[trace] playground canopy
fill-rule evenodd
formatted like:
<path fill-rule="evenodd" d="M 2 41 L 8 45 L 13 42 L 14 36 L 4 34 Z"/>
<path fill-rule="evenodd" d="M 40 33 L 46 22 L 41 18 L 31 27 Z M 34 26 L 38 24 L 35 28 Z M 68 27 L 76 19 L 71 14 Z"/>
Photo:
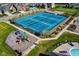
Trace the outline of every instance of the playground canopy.
<path fill-rule="evenodd" d="M 27 33 L 26 32 L 22 32 L 21 36 L 23 37 L 21 38 L 26 38 Z"/>

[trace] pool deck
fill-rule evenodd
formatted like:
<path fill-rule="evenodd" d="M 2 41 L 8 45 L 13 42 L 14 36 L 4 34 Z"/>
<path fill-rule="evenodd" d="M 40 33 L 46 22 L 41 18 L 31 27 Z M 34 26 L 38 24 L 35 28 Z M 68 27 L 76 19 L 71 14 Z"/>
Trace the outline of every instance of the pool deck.
<path fill-rule="evenodd" d="M 69 55 L 70 57 L 70 53 L 69 52 L 71 48 L 79 48 L 79 43 L 73 42 L 71 43 L 75 46 L 71 46 L 67 43 L 63 44 L 55 49 L 53 52 L 65 55 Z M 61 53 L 58 51 L 67 51 L 67 53 Z"/>

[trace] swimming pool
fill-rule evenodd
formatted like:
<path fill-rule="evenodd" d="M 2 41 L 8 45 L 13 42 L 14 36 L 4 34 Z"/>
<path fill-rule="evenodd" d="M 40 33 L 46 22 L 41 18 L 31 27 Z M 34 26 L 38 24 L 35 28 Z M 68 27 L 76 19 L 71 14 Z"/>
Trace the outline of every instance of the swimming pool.
<path fill-rule="evenodd" d="M 39 13 L 31 15 L 32 16 L 29 16 L 22 18 L 16 20 L 15 23 L 25 28 L 27 28 L 33 31 L 34 32 L 40 33 L 44 33 L 50 31 L 52 29 L 65 20 L 67 20 L 65 19 L 69 17 L 58 15 L 56 15 L 52 13 L 44 12 L 39 12 Z"/>
<path fill-rule="evenodd" d="M 79 48 L 72 48 L 70 51 L 70 55 L 73 56 L 79 56 Z"/>

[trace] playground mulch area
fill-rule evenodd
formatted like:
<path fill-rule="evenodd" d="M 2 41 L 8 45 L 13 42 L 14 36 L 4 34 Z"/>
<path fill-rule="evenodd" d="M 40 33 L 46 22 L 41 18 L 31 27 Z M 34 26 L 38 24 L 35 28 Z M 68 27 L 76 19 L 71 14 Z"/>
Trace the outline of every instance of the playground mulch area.
<path fill-rule="evenodd" d="M 12 32 L 11 32 L 8 37 L 6 41 L 6 42 L 12 49 L 16 51 L 16 50 L 22 54 L 26 52 L 34 45 L 37 40 L 37 39 L 33 37 L 28 34 L 26 34 L 25 37 L 27 35 L 28 37 L 26 40 L 21 38 L 23 32 L 19 30 L 17 30 Z M 14 34 L 18 32 L 19 31 L 21 33 L 16 34 Z M 20 35 L 20 39 L 19 37 Z M 17 40 L 17 38 L 18 38 L 18 39 Z M 17 42 L 18 41 L 20 42 Z"/>
<path fill-rule="evenodd" d="M 8 24 L 4 23 L 5 22 L 0 22 L 0 56 L 15 56 L 16 54 L 15 53 L 5 42 L 10 32 L 17 30 L 16 29 Z"/>

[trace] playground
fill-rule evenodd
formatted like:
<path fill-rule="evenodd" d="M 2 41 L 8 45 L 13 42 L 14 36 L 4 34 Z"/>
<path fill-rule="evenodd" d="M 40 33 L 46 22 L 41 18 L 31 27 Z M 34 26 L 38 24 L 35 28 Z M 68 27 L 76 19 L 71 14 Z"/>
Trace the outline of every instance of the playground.
<path fill-rule="evenodd" d="M 0 22 L 0 56 L 12 56 L 19 55 L 23 54 L 23 53 L 28 51 L 34 44 L 36 45 L 36 43 L 35 43 L 37 40 L 37 39 L 31 36 L 25 32 L 24 32 L 17 30 L 13 27 L 6 23 L 2 22 Z"/>
<path fill-rule="evenodd" d="M 15 28 L 3 22 L 0 22 L 0 56 L 15 56 L 16 54 L 15 53 L 5 42 L 8 35 L 11 31 L 15 31 Z"/>
<path fill-rule="evenodd" d="M 18 55 L 22 55 L 27 51 L 30 49 L 31 49 L 32 46 L 37 44 L 35 42 L 38 40 L 25 32 L 19 31 L 21 30 L 17 30 L 12 32 L 11 32 L 7 38 L 6 42 L 17 54 Z"/>

